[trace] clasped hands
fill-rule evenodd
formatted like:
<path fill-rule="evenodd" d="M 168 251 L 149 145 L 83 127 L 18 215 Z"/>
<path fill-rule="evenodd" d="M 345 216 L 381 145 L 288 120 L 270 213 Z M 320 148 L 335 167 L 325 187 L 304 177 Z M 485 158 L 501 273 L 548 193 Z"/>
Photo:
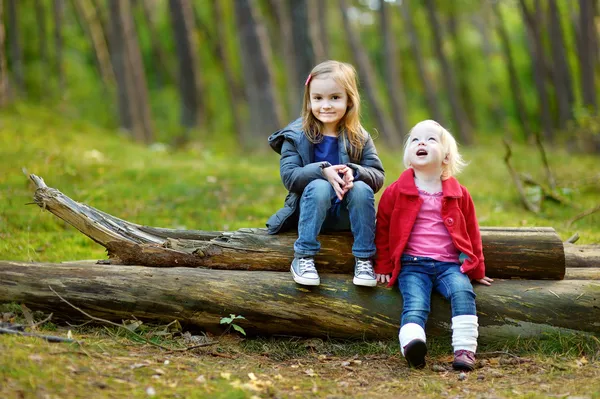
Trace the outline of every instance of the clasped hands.
<path fill-rule="evenodd" d="M 353 170 L 349 167 L 345 165 L 333 165 L 323 169 L 322 172 L 323 175 L 332 186 L 336 194 L 337 198 L 341 201 L 346 193 L 353 187 L 354 174 Z"/>

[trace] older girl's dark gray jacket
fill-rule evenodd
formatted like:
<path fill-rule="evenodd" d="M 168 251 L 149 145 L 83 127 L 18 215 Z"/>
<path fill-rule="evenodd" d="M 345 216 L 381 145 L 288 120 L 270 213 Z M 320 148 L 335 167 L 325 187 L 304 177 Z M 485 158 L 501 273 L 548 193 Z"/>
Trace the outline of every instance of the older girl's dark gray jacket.
<path fill-rule="evenodd" d="M 270 145 L 277 153 L 281 154 L 280 163 L 280 173 L 284 186 L 289 192 L 285 200 L 284 207 L 271 216 L 267 222 L 268 234 L 276 234 L 297 227 L 299 212 L 299 202 L 303 191 L 310 182 L 316 179 L 324 179 L 322 172 L 323 167 L 332 166 L 327 162 L 314 162 L 314 144 L 309 141 L 302 130 L 302 123 L 300 118 L 273 134 L 268 139 Z M 340 164 L 345 164 L 354 170 L 354 180 L 364 182 L 376 192 L 380 190 L 384 183 L 384 170 L 371 137 L 368 137 L 362 152 L 361 159 L 355 163 L 351 161 L 346 149 L 344 137 L 340 134 L 338 147 Z"/>

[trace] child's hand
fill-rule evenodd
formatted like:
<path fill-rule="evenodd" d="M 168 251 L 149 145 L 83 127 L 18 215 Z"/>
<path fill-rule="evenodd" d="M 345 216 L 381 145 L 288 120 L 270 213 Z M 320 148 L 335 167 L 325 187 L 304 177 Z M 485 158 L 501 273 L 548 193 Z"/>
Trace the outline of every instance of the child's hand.
<path fill-rule="evenodd" d="M 342 200 L 346 191 L 344 191 L 346 184 L 343 179 L 339 175 L 340 173 L 344 173 L 348 167 L 344 165 L 333 165 L 323 169 L 322 174 L 328 181 L 332 186 L 337 196 L 340 201 Z"/>
<path fill-rule="evenodd" d="M 389 283 L 391 275 L 389 274 L 377 274 L 377 273 L 375 274 L 377 282 L 382 284 L 385 283 Z"/>
<path fill-rule="evenodd" d="M 353 169 L 352 169 L 348 167 L 347 166 L 345 170 L 340 170 L 339 174 L 340 173 L 343 174 L 343 180 L 345 184 L 343 188 L 344 195 L 353 187 L 354 173 Z"/>
<path fill-rule="evenodd" d="M 480 279 L 478 279 L 474 280 L 481 284 L 488 286 L 491 286 L 491 284 L 493 281 L 494 280 L 486 276 L 484 278 Z"/>

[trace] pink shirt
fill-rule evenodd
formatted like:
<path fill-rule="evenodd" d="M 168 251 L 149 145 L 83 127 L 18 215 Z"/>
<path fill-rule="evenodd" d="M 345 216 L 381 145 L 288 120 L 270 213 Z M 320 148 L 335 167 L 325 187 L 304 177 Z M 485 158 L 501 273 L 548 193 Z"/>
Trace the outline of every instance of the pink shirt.
<path fill-rule="evenodd" d="M 443 222 L 441 214 L 443 192 L 432 194 L 419 190 L 419 196 L 423 201 L 404 251 L 405 254 L 423 257 L 428 257 L 439 261 L 459 263 L 459 252 L 455 247 L 451 237 Z"/>

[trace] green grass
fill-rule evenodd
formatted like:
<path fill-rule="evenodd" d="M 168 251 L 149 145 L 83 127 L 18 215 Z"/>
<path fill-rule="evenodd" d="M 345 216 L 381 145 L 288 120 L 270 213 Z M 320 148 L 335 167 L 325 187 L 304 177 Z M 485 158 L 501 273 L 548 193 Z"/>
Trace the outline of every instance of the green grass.
<path fill-rule="evenodd" d="M 409 371 L 398 352 L 396 341 L 356 342 L 291 338 L 265 338 L 243 339 L 237 334 L 227 334 L 218 345 L 183 354 L 169 353 L 143 343 L 121 330 L 96 326 L 76 328 L 47 323 L 42 333 L 65 336 L 69 327 L 75 338 L 84 342 L 84 347 L 47 343 L 36 339 L 0 335 L 0 387 L 1 397 L 148 397 L 147 388 L 152 387 L 158 397 L 221 397 L 225 398 L 330 396 L 381 397 L 404 395 L 477 397 L 493 391 L 499 397 L 543 397 L 568 393 L 600 398 L 600 346 L 596 337 L 573 335 L 550 335 L 535 339 L 520 339 L 483 345 L 479 352 L 507 352 L 506 362 L 500 354 L 462 383 L 452 371 Z M 124 136 L 35 107 L 21 104 L 0 111 L 0 259 L 43 262 L 106 258 L 104 249 L 65 223 L 31 203 L 35 189 L 22 170 L 42 176 L 48 185 L 79 201 L 131 222 L 167 228 L 214 230 L 232 230 L 244 227 L 263 227 L 268 217 L 282 205 L 286 193 L 279 179 L 278 156 L 268 149 L 264 136 L 265 153 L 251 155 L 241 152 L 227 133 L 212 134 L 178 151 L 158 146 L 147 148 L 133 143 Z M 597 205 L 600 192 L 598 157 L 568 153 L 558 149 L 549 149 L 550 163 L 560 187 L 567 188 L 566 195 L 575 206 L 567 206 L 545 201 L 538 216 L 524 210 L 503 161 L 504 150 L 499 137 L 479 136 L 477 145 L 462 150 L 470 164 L 459 178 L 473 195 L 481 226 L 549 226 L 555 228 L 563 241 L 578 231 L 581 243 L 600 243 L 600 213 L 593 214 L 567 227 L 567 222 L 576 215 Z M 544 182 L 544 171 L 535 145 L 514 144 L 514 167 Z M 387 174 L 386 185 L 391 184 L 402 171 L 402 153 L 389 151 L 377 141 Z M 448 339 L 430 339 L 430 362 L 447 368 L 450 350 Z M 162 326 L 143 326 L 138 332 L 162 345 L 182 345 L 176 335 L 159 336 Z M 19 305 L 1 306 L 0 312 L 19 314 Z M 526 359 L 522 364 L 510 364 L 511 355 Z"/>

